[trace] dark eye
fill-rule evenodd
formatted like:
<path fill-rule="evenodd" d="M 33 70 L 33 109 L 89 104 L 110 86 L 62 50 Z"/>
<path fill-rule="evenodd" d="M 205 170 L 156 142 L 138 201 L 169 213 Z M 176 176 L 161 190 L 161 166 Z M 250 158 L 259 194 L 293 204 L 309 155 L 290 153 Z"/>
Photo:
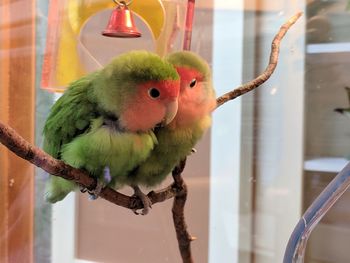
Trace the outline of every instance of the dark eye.
<path fill-rule="evenodd" d="M 198 80 L 194 79 L 190 82 L 190 86 L 189 84 L 190 88 L 196 87 L 195 86 L 197 82 L 197 81 Z"/>
<path fill-rule="evenodd" d="M 160 92 L 159 90 L 155 88 L 152 88 L 148 90 L 148 93 L 150 97 L 155 99 L 159 97 L 160 96 Z"/>

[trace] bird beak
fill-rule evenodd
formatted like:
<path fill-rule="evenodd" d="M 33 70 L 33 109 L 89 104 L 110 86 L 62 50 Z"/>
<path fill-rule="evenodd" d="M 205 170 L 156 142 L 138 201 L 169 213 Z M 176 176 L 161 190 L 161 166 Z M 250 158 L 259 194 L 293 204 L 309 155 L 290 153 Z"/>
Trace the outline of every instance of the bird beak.
<path fill-rule="evenodd" d="M 177 113 L 178 107 L 178 100 L 176 97 L 176 100 L 170 102 L 166 107 L 166 112 L 164 120 L 162 124 L 165 125 L 169 124 L 175 117 Z"/>

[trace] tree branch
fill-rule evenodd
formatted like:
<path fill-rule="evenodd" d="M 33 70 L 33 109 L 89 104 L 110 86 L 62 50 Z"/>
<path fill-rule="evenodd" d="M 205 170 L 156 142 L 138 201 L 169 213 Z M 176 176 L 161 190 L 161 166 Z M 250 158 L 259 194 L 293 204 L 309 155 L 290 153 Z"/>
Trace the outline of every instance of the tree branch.
<path fill-rule="evenodd" d="M 86 171 L 72 167 L 60 160 L 55 159 L 40 149 L 30 144 L 19 135 L 10 127 L 0 121 L 0 142 L 10 150 L 20 157 L 41 168 L 52 175 L 59 176 L 69 180 L 72 180 L 89 190 L 94 190 L 97 184 L 96 180 L 90 176 Z M 190 244 L 195 238 L 191 237 L 187 230 L 184 214 L 184 208 L 187 197 L 187 187 L 181 175 L 185 167 L 186 159 L 173 169 L 174 184 L 158 191 L 152 191 L 147 194 L 153 204 L 165 201 L 175 196 L 172 210 L 174 223 L 181 255 L 184 263 L 193 263 Z M 255 79 L 225 94 L 217 99 L 217 107 L 246 93 L 256 88 L 265 82 L 273 73 L 277 65 L 280 42 L 288 30 L 298 19 L 303 13 L 298 13 L 282 26 L 272 42 L 271 54 L 269 64 L 263 73 Z M 111 188 L 107 187 L 101 190 L 100 196 L 110 202 L 129 209 L 139 209 L 143 208 L 141 201 L 136 197 L 127 196 L 118 192 Z"/>
<path fill-rule="evenodd" d="M 191 249 L 190 245 L 191 241 L 196 239 L 188 233 L 184 215 L 184 209 L 187 198 L 187 186 L 182 178 L 181 174 L 185 167 L 186 159 L 181 161 L 179 165 L 175 167 L 172 173 L 173 178 L 175 184 L 179 190 L 175 196 L 172 209 L 173 219 L 174 225 L 176 232 L 178 243 L 179 248 L 182 259 L 184 263 L 193 263 L 193 259 L 191 253 Z"/>
<path fill-rule="evenodd" d="M 12 128 L 0 121 L 0 142 L 19 157 L 28 161 L 53 175 L 62 177 L 68 180 L 72 180 L 89 190 L 94 190 L 97 184 L 96 180 L 90 176 L 85 170 L 77 169 L 63 162 L 52 157 L 39 148 L 32 145 L 25 140 Z M 100 197 L 101 197 L 117 205 L 131 209 L 138 209 L 143 208 L 141 201 L 136 197 L 130 197 L 120 193 L 111 188 L 107 187 L 101 191 Z M 177 191 L 176 187 L 174 184 L 158 191 L 151 191 L 148 195 L 153 204 L 161 202 L 174 197 Z"/>
<path fill-rule="evenodd" d="M 277 65 L 279 53 L 280 43 L 283 38 L 289 29 L 301 16 L 303 12 L 299 12 L 289 19 L 286 23 L 282 25 L 279 31 L 275 36 L 272 42 L 271 49 L 270 58 L 269 63 L 264 72 L 254 79 L 245 84 L 244 84 L 233 90 L 217 98 L 217 108 L 219 107 L 228 101 L 236 98 L 248 92 L 253 90 L 261 85 L 268 80 L 273 73 Z"/>

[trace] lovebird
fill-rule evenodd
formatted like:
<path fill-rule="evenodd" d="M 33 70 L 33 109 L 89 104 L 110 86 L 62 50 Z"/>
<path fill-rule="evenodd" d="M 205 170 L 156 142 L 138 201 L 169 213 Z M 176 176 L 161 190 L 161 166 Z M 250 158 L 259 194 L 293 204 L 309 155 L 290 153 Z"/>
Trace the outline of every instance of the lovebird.
<path fill-rule="evenodd" d="M 128 179 L 128 184 L 133 185 L 140 185 L 148 187 L 152 187 L 161 183 L 177 164 L 183 159 L 190 154 L 193 148 L 211 124 L 211 113 L 216 107 L 216 103 L 215 92 L 213 88 L 210 68 L 206 61 L 194 53 L 189 51 L 181 51 L 170 54 L 165 59 L 174 65 L 180 77 L 180 90 L 178 110 L 176 115 L 172 122 L 166 126 L 157 128 L 155 132 L 158 142 L 147 159 L 129 174 Z M 149 206 L 144 208 L 143 213 L 148 213 L 148 207 L 152 207 L 149 200 Z"/>
<path fill-rule="evenodd" d="M 337 108 L 333 110 L 337 112 L 341 114 L 342 114 L 347 117 L 350 118 L 350 107 L 346 107 L 348 108 Z M 350 102 L 350 89 L 349 87 L 345 87 L 345 88 L 348 98 L 349 104 Z"/>
<path fill-rule="evenodd" d="M 87 170 L 89 174 L 97 179 L 98 185 L 97 194 L 105 186 L 124 185 L 129 172 L 146 160 L 158 142 L 153 130 L 172 121 L 176 114 L 178 106 L 178 98 L 180 86 L 179 76 L 173 65 L 156 55 L 145 51 L 133 51 L 116 57 L 102 69 L 73 82 L 53 106 L 44 127 L 44 150 L 53 157 L 60 159 L 73 167 Z M 46 200 L 53 203 L 61 200 L 69 193 L 78 187 L 77 183 L 59 177 L 50 175 L 46 188 L 45 195 Z M 144 195 L 136 185 L 128 184 L 134 188 L 136 194 L 143 200 Z"/>

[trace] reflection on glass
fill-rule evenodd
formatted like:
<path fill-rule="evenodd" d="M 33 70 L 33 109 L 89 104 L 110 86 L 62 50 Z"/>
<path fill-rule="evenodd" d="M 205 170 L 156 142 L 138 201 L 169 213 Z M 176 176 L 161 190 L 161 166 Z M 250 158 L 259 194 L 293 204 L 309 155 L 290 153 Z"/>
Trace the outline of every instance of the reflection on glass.
<path fill-rule="evenodd" d="M 190 157 L 184 175 L 189 187 L 189 197 L 186 214 L 190 232 L 198 238 L 193 244 L 193 251 L 196 262 L 280 263 L 290 234 L 304 211 L 347 162 L 350 155 L 350 120 L 333 109 L 350 107 L 344 87 L 349 86 L 350 50 L 350 14 L 347 0 L 274 1 L 270 0 L 254 1 L 198 0 L 195 5 L 192 50 L 204 57 L 212 67 L 217 95 L 222 94 L 255 77 L 265 69 L 269 57 L 272 38 L 285 20 L 298 11 L 305 11 L 305 15 L 287 34 L 281 45 L 280 59 L 275 73 L 269 81 L 257 90 L 223 106 L 214 113 L 213 128 L 196 148 L 198 152 Z M 148 217 L 135 217 L 130 212 L 101 200 L 90 202 L 84 195 L 76 194 L 53 208 L 42 201 L 42 189 L 46 179 L 46 174 L 37 169 L 35 215 L 35 262 L 117 262 L 179 262 L 179 254 L 171 220 L 171 202 L 155 206 Z M 50 107 L 56 96 L 41 89 L 40 83 L 43 58 L 45 54 L 48 7 L 47 1 L 37 0 L 35 14 L 19 11 L 22 1 L 0 1 L 0 66 L 0 117 L 12 115 L 14 125 L 28 121 L 31 109 L 27 109 L 28 114 L 16 115 L 16 110 L 8 113 L 6 105 L 17 98 L 29 103 L 31 99 L 19 92 L 18 84 L 25 79 L 27 70 L 16 66 L 17 72 L 9 75 L 5 68 L 12 63 L 20 63 L 35 53 L 36 63 L 36 97 L 35 101 L 36 145 L 42 145 L 41 130 Z M 136 40 L 119 40 L 104 38 L 100 35 L 111 12 L 103 10 L 84 25 L 80 37 L 77 53 L 90 72 L 109 61 L 110 57 L 130 49 L 156 50 L 162 54 L 182 48 L 186 1 L 163 0 L 167 18 L 171 26 L 165 27 L 160 41 L 168 44 L 156 49 L 157 44 L 150 31 L 140 17 L 136 18 L 137 26 L 144 36 Z M 305 257 L 306 263 L 350 262 L 347 246 L 350 241 L 348 201 L 350 197 L 347 191 L 315 228 L 309 240 Z M 35 49 L 23 40 L 31 33 L 26 28 L 29 18 L 36 18 L 36 38 Z M 11 178 L 2 162 L 8 155 L 1 155 L 1 178 Z M 10 171 L 19 176 L 21 172 L 15 164 Z M 13 187 L 16 183 L 10 182 L 0 187 Z M 27 208 L 27 203 L 18 202 L 17 205 Z M 91 3 L 95 1 L 85 0 L 78 3 Z"/>

